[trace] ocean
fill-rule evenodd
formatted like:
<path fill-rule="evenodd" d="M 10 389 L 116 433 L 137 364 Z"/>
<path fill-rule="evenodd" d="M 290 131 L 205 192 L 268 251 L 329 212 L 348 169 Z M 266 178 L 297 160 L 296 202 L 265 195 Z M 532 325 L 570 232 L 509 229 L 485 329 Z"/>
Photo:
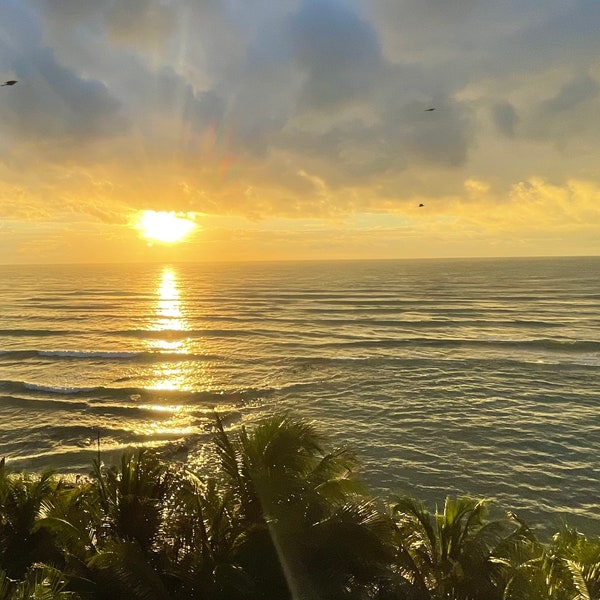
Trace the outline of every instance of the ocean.
<path fill-rule="evenodd" d="M 491 498 L 494 505 L 550 527 L 563 518 L 586 531 L 600 532 L 600 258 L 543 258 L 527 259 L 301 262 L 228 264 L 0 266 L 0 453 L 14 469 L 54 468 L 60 472 L 87 473 L 99 447 L 107 460 L 129 445 L 147 445 L 201 462 L 215 409 L 232 428 L 277 410 L 314 420 L 334 445 L 351 445 L 359 456 L 362 477 L 370 488 L 385 497 L 394 493 L 414 494 L 433 508 L 451 494 Z"/>

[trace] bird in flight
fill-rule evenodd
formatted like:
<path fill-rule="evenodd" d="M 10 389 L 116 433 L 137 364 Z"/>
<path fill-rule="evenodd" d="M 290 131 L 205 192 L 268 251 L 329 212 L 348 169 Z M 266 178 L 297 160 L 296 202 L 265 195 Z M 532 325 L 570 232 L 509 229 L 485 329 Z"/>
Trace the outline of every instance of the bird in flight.
<path fill-rule="evenodd" d="M 9 80 L 2 84 L 1 85 L 0 87 L 7 86 L 12 86 L 16 84 L 17 82 L 17 80 Z"/>
<path fill-rule="evenodd" d="M 434 111 L 437 109 L 433 107 L 432 107 L 430 108 L 425 109 L 425 112 L 429 112 Z"/>

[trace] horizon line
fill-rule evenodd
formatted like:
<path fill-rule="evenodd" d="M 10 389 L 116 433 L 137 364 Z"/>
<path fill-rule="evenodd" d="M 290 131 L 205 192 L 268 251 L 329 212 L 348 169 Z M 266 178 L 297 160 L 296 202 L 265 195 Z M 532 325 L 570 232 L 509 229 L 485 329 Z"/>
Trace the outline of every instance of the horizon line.
<path fill-rule="evenodd" d="M 108 261 L 54 262 L 28 262 L 0 263 L 0 267 L 74 266 L 147 265 L 184 264 L 261 264 L 284 263 L 321 263 L 344 262 L 399 262 L 422 261 L 452 261 L 523 260 L 562 259 L 583 259 L 600 258 L 600 254 L 581 255 L 577 254 L 565 254 L 561 255 L 543 255 L 455 256 L 424 257 L 348 258 L 297 258 L 275 259 L 247 259 L 175 260 L 129 261 Z"/>

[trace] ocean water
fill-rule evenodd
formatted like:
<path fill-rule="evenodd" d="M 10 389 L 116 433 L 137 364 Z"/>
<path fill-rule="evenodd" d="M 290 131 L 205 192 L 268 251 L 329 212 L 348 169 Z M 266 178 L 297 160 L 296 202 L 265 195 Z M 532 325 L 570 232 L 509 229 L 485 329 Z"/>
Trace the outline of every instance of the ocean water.
<path fill-rule="evenodd" d="M 65 472 L 87 472 L 99 444 L 105 458 L 132 444 L 150 445 L 200 460 L 215 408 L 231 428 L 277 409 L 315 420 L 334 444 L 349 444 L 357 450 L 366 484 L 384 495 L 394 492 L 415 494 L 432 507 L 450 493 L 491 498 L 497 506 L 550 526 L 563 517 L 587 531 L 600 532 L 600 258 L 556 258 L 548 259 L 322 262 L 300 263 L 43 266 L 0 266 L 0 452 L 14 468 L 40 469 L 50 466 Z"/>

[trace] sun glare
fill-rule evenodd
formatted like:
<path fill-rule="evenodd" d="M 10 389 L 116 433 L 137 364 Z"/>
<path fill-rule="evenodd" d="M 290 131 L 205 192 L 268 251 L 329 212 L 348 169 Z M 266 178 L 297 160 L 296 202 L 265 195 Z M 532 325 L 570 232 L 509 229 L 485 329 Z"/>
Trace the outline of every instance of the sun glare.
<path fill-rule="evenodd" d="M 181 241 L 193 231 L 196 227 L 195 222 L 183 214 L 177 214 L 174 212 L 145 210 L 141 214 L 136 221 L 136 227 L 141 231 L 141 236 L 151 241 L 166 243 L 173 243 Z"/>

